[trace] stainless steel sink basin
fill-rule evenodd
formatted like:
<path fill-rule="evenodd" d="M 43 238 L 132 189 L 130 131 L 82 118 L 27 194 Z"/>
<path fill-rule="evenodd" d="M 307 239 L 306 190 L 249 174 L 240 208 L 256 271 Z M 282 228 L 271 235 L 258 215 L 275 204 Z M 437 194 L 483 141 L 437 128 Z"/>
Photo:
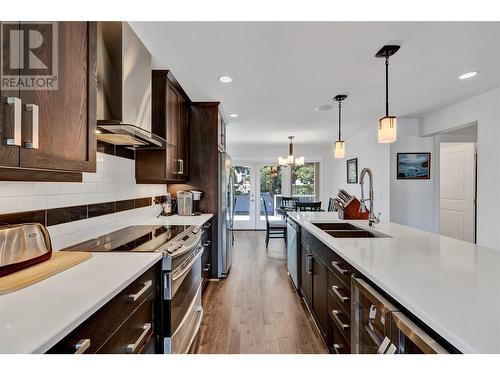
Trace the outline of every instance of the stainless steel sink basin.
<path fill-rule="evenodd" d="M 338 238 L 391 238 L 391 237 L 382 233 L 378 232 L 374 232 L 360 229 L 361 230 L 326 230 L 324 231 L 333 237 Z"/>
<path fill-rule="evenodd" d="M 334 223 L 313 223 L 315 226 L 325 231 L 336 230 L 341 230 L 339 231 L 346 230 L 358 230 L 362 229 L 360 228 L 348 223 L 336 222 Z"/>
<path fill-rule="evenodd" d="M 312 223 L 317 227 L 333 237 L 338 238 L 391 238 L 391 236 L 375 231 L 367 230 L 363 228 L 353 225 L 349 223 L 336 222 L 334 223 Z"/>

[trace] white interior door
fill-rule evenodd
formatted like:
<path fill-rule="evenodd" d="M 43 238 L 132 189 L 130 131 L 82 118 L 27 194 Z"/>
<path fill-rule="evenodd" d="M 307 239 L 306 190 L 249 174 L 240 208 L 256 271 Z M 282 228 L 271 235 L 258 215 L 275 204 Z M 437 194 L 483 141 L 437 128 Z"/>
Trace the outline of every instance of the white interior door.
<path fill-rule="evenodd" d="M 475 143 L 441 143 L 440 154 L 440 234 L 470 242 L 474 242 L 475 224 Z"/>
<path fill-rule="evenodd" d="M 237 230 L 251 230 L 255 229 L 256 217 L 256 166 L 252 163 L 234 163 L 232 167 L 234 179 L 234 197 L 235 199 L 233 228 Z"/>

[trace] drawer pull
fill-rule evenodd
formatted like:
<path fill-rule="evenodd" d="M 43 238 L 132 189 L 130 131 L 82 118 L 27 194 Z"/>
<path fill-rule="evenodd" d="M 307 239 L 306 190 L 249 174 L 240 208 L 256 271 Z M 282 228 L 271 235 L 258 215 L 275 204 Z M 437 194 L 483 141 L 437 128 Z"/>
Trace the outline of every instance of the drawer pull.
<path fill-rule="evenodd" d="M 204 247 L 208 247 L 211 243 L 211 241 L 209 240 L 203 244 Z"/>
<path fill-rule="evenodd" d="M 130 294 L 128 297 L 128 301 L 130 302 L 134 302 L 138 300 L 152 285 L 153 284 L 152 280 L 149 280 L 145 282 L 143 287 L 140 291 L 135 294 Z"/>
<path fill-rule="evenodd" d="M 30 149 L 39 149 L 39 109 L 38 105 L 32 104 L 25 104 L 25 111 L 31 112 L 31 126 L 30 133 L 27 140 L 26 139 L 24 143 L 24 147 Z"/>
<path fill-rule="evenodd" d="M 332 261 L 331 263 L 334 268 L 340 273 L 343 275 L 347 274 L 348 272 L 348 270 L 343 269 L 339 266 L 339 262 L 337 261 Z"/>
<path fill-rule="evenodd" d="M 202 226 L 204 227 L 202 228 L 207 229 L 211 227 L 211 223 L 208 223 Z"/>
<path fill-rule="evenodd" d="M 79 341 L 75 346 L 76 352 L 75 350 L 74 354 L 83 354 L 86 350 L 90 348 L 91 343 L 90 339 L 83 339 Z"/>
<path fill-rule="evenodd" d="M 152 326 L 151 323 L 145 323 L 142 327 L 143 330 L 141 334 L 135 343 L 127 345 L 127 353 L 135 353 L 139 345 L 150 331 Z"/>
<path fill-rule="evenodd" d="M 331 287 L 334 294 L 343 302 L 347 302 L 349 299 L 349 297 L 345 296 L 342 295 L 339 291 L 339 287 L 336 285 L 334 285 Z"/>
<path fill-rule="evenodd" d="M 347 329 L 349 328 L 349 324 L 343 323 L 339 317 L 339 311 L 337 310 L 332 310 L 332 315 L 334 319 L 338 325 L 342 330 Z"/>
<path fill-rule="evenodd" d="M 204 268 L 203 269 L 204 272 L 208 272 L 210 269 L 210 264 L 206 264 Z"/>
<path fill-rule="evenodd" d="M 342 350 L 342 345 L 338 344 L 333 344 L 333 349 L 336 355 L 337 354 L 341 354 L 340 351 L 341 348 Z"/>
<path fill-rule="evenodd" d="M 22 118 L 22 113 L 21 109 L 22 103 L 21 99 L 16 97 L 7 97 L 1 102 L 13 106 L 12 117 L 12 128 L 11 133 L 8 138 L 5 139 L 5 144 L 12 146 L 21 146 Z"/>

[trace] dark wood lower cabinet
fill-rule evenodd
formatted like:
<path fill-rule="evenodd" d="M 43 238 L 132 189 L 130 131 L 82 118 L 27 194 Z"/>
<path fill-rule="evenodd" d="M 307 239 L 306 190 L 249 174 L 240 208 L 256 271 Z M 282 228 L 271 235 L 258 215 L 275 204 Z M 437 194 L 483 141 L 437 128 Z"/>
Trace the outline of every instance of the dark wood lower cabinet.
<path fill-rule="evenodd" d="M 300 264 L 301 272 L 300 291 L 314 319 L 326 346 L 331 353 L 342 354 L 350 354 L 351 317 L 350 308 L 351 289 L 350 283 L 346 286 L 345 282 L 350 279 L 354 269 L 325 245 L 301 227 L 301 260 Z"/>
<path fill-rule="evenodd" d="M 212 237 L 211 232 L 212 228 L 212 223 L 211 219 L 203 224 L 203 229 L 202 244 L 204 248 L 202 256 L 202 294 L 204 294 L 208 286 L 211 277 L 212 267 L 212 258 L 211 254 L 212 246 Z"/>
<path fill-rule="evenodd" d="M 130 353 L 157 353 L 159 346 L 159 305 L 158 301 L 159 293 L 157 280 L 159 280 L 160 264 L 158 263 L 140 276 L 100 309 L 48 351 L 53 354 L 79 354 L 84 353 L 88 354 L 97 353 L 105 354 Z"/>

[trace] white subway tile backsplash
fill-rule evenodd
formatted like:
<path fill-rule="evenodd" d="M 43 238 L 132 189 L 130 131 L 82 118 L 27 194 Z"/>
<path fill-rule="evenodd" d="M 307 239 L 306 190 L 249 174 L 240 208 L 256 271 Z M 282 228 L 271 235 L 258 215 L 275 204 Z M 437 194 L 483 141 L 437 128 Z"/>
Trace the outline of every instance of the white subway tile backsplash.
<path fill-rule="evenodd" d="M 0 182 L 0 214 L 71 206 L 163 195 L 168 191 L 166 185 L 150 184 L 135 184 L 135 161 L 101 153 L 97 153 L 97 173 L 83 173 L 82 183 L 24 182 Z M 48 227 L 55 250 L 60 249 L 129 225 L 136 224 L 142 219 L 147 219 L 156 216 L 155 207 L 151 206 L 88 219 Z"/>
<path fill-rule="evenodd" d="M 18 198 L 16 197 L 0 197 L 0 214 L 4 214 L 18 211 L 17 207 L 18 205 Z"/>
<path fill-rule="evenodd" d="M 38 196 L 25 196 L 17 198 L 18 202 L 18 211 L 27 211 L 40 210 L 47 209 L 47 205 L 48 197 L 46 196 L 40 195 Z"/>

